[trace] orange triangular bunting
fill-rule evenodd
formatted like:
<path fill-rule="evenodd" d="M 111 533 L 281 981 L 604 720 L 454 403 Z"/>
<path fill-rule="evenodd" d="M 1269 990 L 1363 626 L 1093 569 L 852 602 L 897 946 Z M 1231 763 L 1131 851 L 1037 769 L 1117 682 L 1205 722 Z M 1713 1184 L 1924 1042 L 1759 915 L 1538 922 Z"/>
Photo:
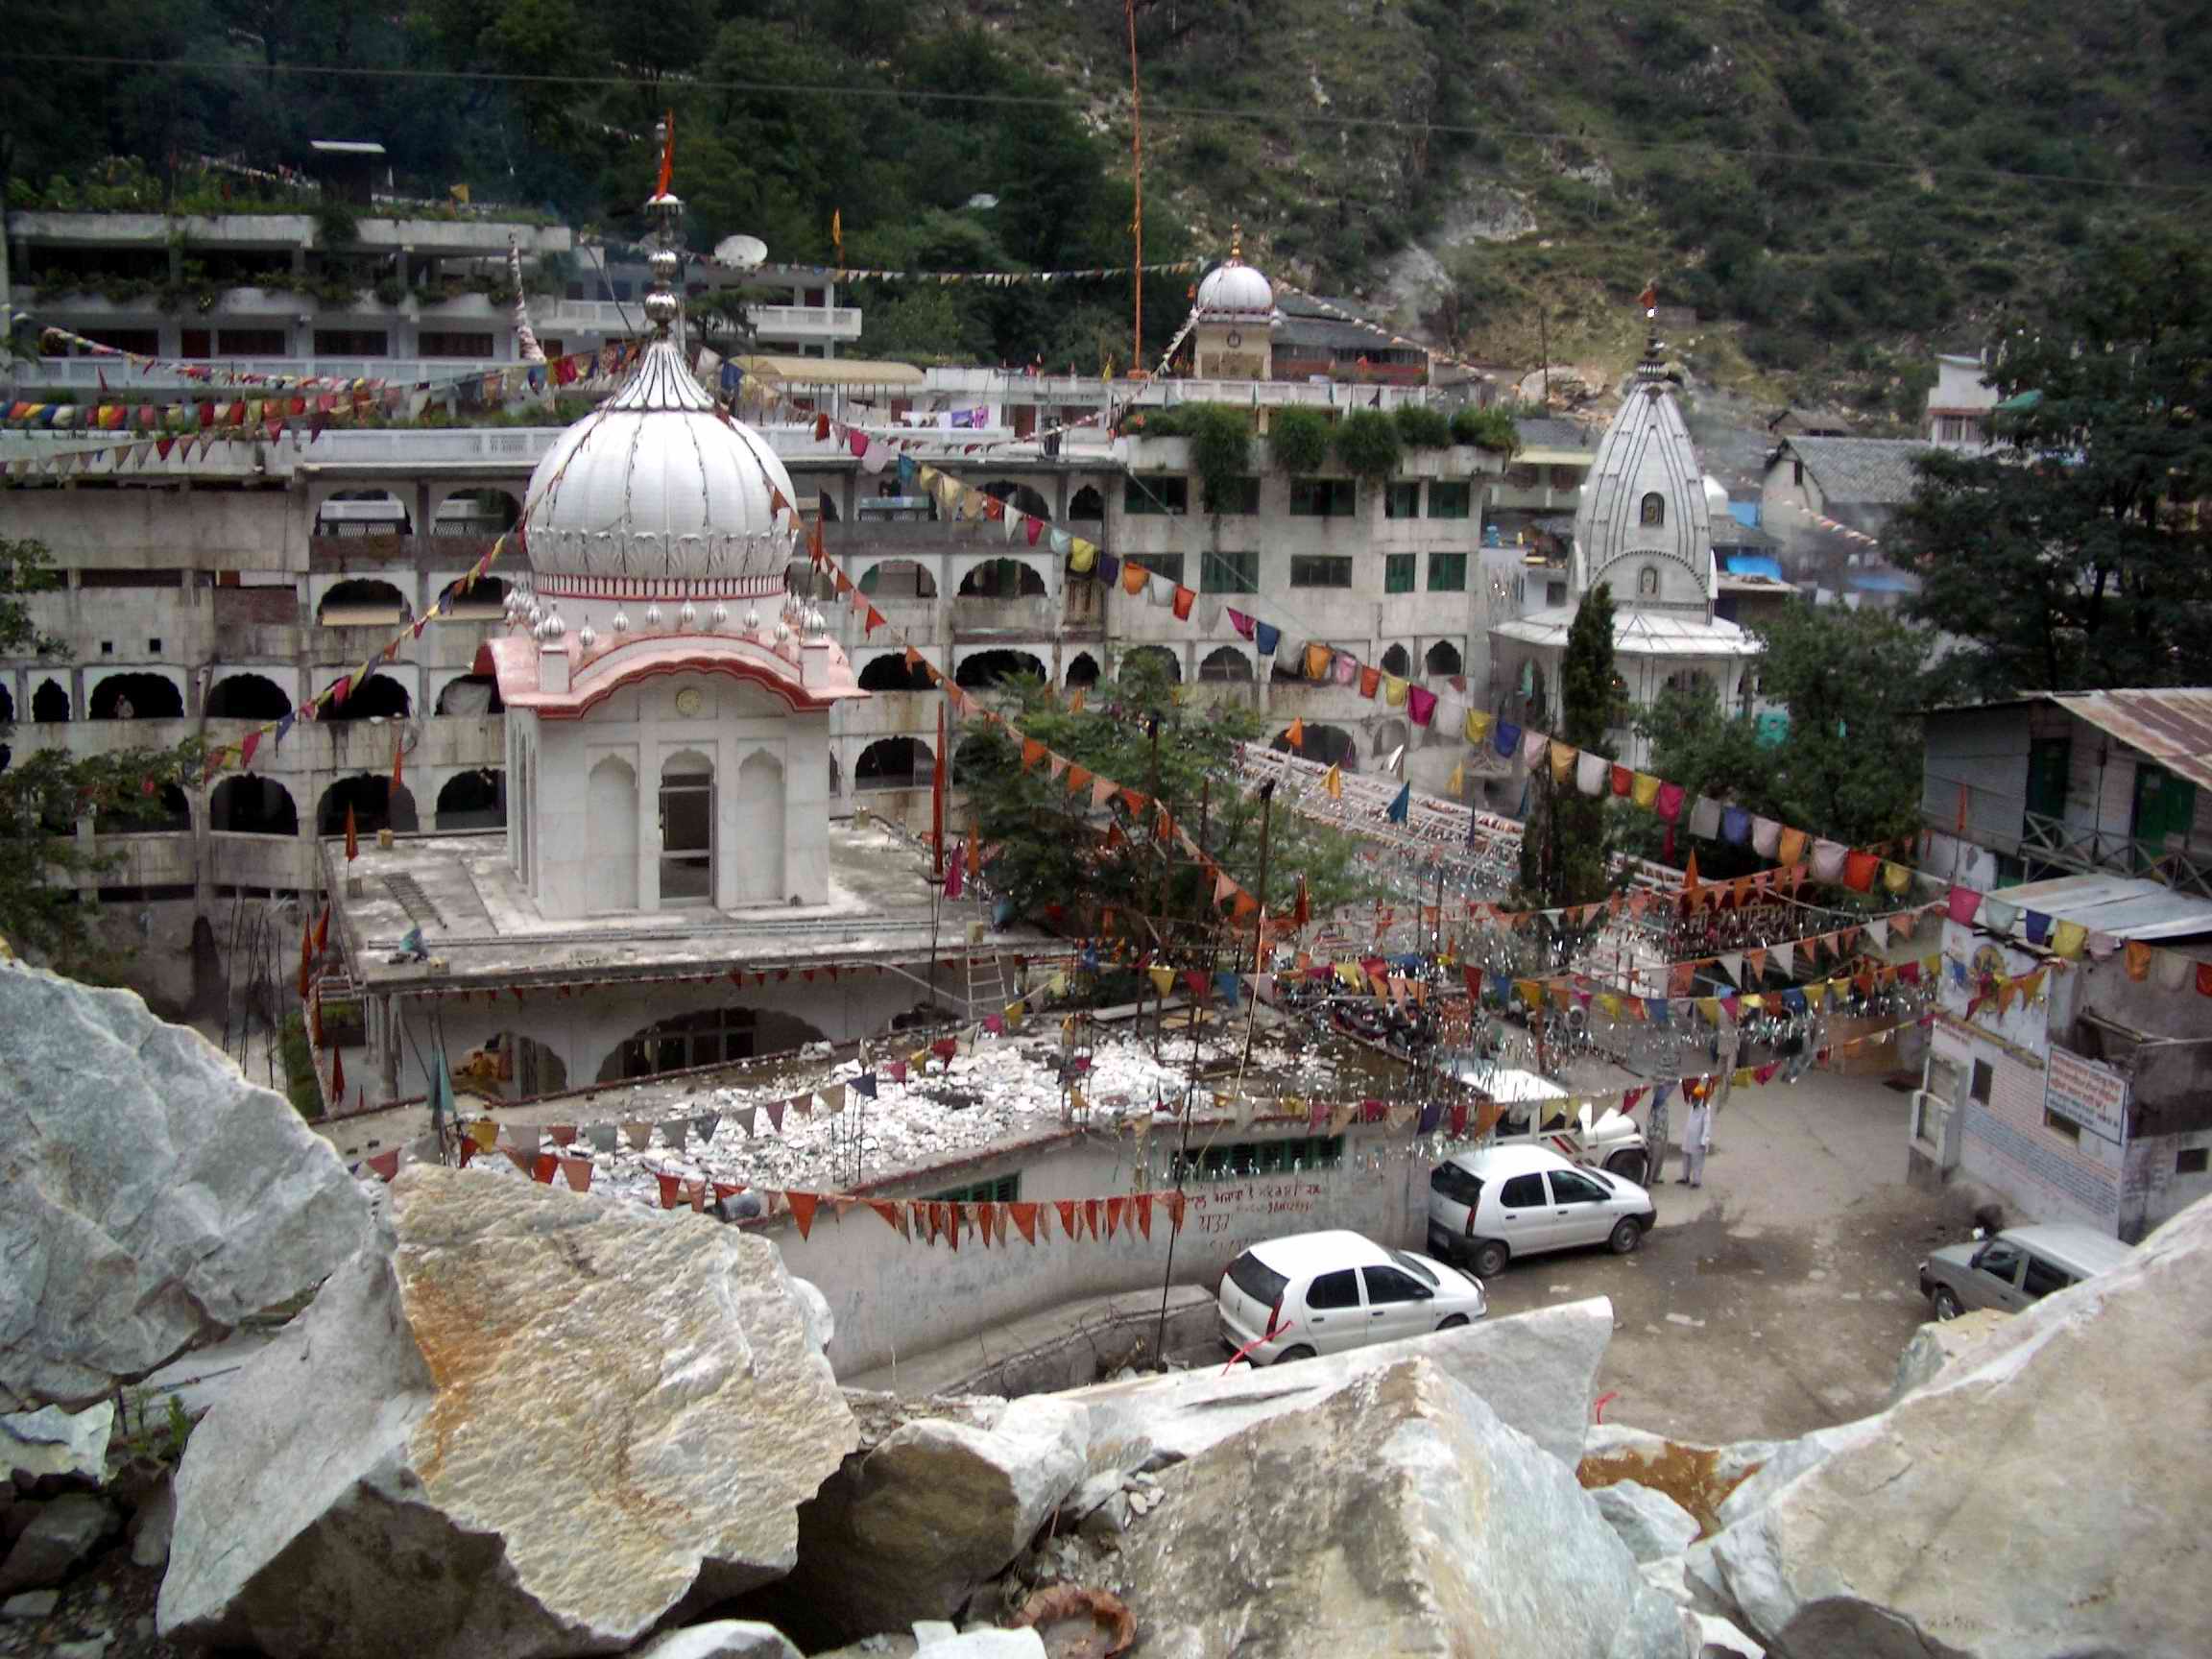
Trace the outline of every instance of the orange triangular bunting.
<path fill-rule="evenodd" d="M 1077 1219 L 1077 1200 L 1063 1199 L 1053 1201 L 1060 1219 L 1063 1236 L 1071 1239 L 1079 1236 L 1079 1227 Z"/>
<path fill-rule="evenodd" d="M 1038 1204 L 1032 1202 L 1011 1202 L 1006 1207 L 1016 1228 L 1021 1232 L 1026 1242 L 1034 1245 L 1037 1239 Z"/>
<path fill-rule="evenodd" d="M 1145 1192 L 1135 1195 L 1133 1202 L 1135 1213 L 1135 1224 L 1144 1239 L 1149 1240 L 1152 1215 L 1153 1194 Z"/>
<path fill-rule="evenodd" d="M 820 1198 L 818 1194 L 787 1190 L 784 1196 L 803 1239 L 807 1238 Z"/>

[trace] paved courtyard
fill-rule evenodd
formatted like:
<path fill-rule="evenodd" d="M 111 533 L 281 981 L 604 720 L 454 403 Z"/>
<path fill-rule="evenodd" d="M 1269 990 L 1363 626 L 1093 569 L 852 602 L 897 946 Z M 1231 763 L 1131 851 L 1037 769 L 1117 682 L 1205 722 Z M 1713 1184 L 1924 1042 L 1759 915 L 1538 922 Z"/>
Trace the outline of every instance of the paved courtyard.
<path fill-rule="evenodd" d="M 1492 1317 L 1596 1293 L 1614 1299 L 1617 1331 L 1599 1378 L 1599 1393 L 1615 1392 L 1606 1419 L 1704 1442 L 1797 1433 L 1865 1414 L 1884 1406 L 1900 1350 L 1928 1311 L 1917 1292 L 1915 1266 L 1929 1249 L 1968 1237 L 1975 1199 L 1965 1188 L 1927 1194 L 1905 1184 L 1908 1094 L 1871 1079 L 1815 1072 L 1791 1086 L 1739 1091 L 1719 1120 L 1701 1190 L 1676 1185 L 1677 1157 L 1658 1196 L 1660 1225 L 1634 1257 L 1581 1251 L 1528 1260 L 1489 1285 Z"/>

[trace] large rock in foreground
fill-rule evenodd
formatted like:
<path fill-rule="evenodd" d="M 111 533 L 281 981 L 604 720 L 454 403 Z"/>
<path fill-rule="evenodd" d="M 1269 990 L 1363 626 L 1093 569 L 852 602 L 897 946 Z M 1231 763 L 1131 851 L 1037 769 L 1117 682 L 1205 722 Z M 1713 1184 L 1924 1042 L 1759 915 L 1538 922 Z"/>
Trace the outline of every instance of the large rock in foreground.
<path fill-rule="evenodd" d="M 1387 1368 L 1359 1375 L 1307 1407 L 1255 1424 L 1160 1477 L 1167 1500 L 1132 1533 L 1121 1576 L 1146 1654 L 1239 1654 L 1261 1659 L 1540 1654 L 1546 1659 L 1685 1659 L 1694 1652 L 1683 1614 L 1647 1581 L 1573 1475 L 1427 1358 L 1404 1358 Z"/>
<path fill-rule="evenodd" d="M 2159 1231 L 2130 1265 L 2050 1297 L 1983 1335 L 1972 1350 L 1883 1414 L 1820 1434 L 1820 1455 L 1786 1480 L 1792 1459 L 1780 1455 L 1722 1506 L 1726 1528 L 1687 1556 L 1697 1591 L 1783 1659 L 2038 1659 L 2053 1654 L 2200 1657 L 2212 1627 L 2212 1579 L 2201 1568 L 2212 1511 L 2212 1200 L 2202 1200 Z"/>
<path fill-rule="evenodd" d="M 1480 1397 L 1500 1418 L 1572 1468 L 1581 1458 L 1596 1376 L 1613 1332 L 1611 1301 L 1599 1297 L 1285 1365 L 1188 1372 L 1087 1387 L 1062 1395 L 1090 1408 L 1093 1443 L 1148 1445 L 1155 1462 L 1194 1456 L 1233 1434 L 1270 1417 L 1310 1407 L 1354 1380 L 1418 1355 Z"/>
<path fill-rule="evenodd" d="M 855 1429 L 773 1244 L 688 1213 L 664 1214 L 493 1175 L 415 1166 L 393 1186 L 396 1253 L 365 1252 L 326 1286 L 308 1314 L 253 1362 L 195 1432 L 178 1479 L 175 1535 L 158 1614 L 164 1635 L 324 1659 L 511 1659 L 623 1650 L 673 1611 L 697 1609 L 781 1575 L 795 1559 L 796 1511 L 854 1444 Z"/>
<path fill-rule="evenodd" d="M 133 992 L 94 989 L 36 969 L 0 962 L 0 1392 L 24 1405 L 86 1406 L 166 1363 L 202 1335 L 317 1285 L 372 1237 L 369 1205 L 333 1150 L 280 1095 L 248 1083 L 231 1061 L 193 1030 L 160 1022 Z"/>

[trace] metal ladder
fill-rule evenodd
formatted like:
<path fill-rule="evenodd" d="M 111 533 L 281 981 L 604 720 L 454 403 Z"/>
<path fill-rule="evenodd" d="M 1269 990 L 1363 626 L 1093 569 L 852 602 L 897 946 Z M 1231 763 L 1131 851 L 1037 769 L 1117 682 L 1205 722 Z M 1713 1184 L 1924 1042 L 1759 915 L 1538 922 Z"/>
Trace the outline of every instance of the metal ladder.
<path fill-rule="evenodd" d="M 1011 981 L 1011 965 L 1003 954 L 981 955 L 971 953 L 966 958 L 968 1016 L 971 1021 L 978 1021 L 990 1015 L 1001 1013 L 1017 997 Z"/>

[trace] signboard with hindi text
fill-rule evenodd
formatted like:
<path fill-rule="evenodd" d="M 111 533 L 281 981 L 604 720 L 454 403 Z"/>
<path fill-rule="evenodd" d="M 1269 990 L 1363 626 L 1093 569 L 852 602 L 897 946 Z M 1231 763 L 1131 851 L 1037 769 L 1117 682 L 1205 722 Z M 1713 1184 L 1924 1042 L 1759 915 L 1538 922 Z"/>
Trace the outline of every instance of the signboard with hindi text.
<path fill-rule="evenodd" d="M 2128 1080 L 2108 1066 L 2081 1057 L 2055 1045 L 2049 1050 L 2046 1089 L 2046 1109 L 2117 1146 L 2126 1143 Z"/>

